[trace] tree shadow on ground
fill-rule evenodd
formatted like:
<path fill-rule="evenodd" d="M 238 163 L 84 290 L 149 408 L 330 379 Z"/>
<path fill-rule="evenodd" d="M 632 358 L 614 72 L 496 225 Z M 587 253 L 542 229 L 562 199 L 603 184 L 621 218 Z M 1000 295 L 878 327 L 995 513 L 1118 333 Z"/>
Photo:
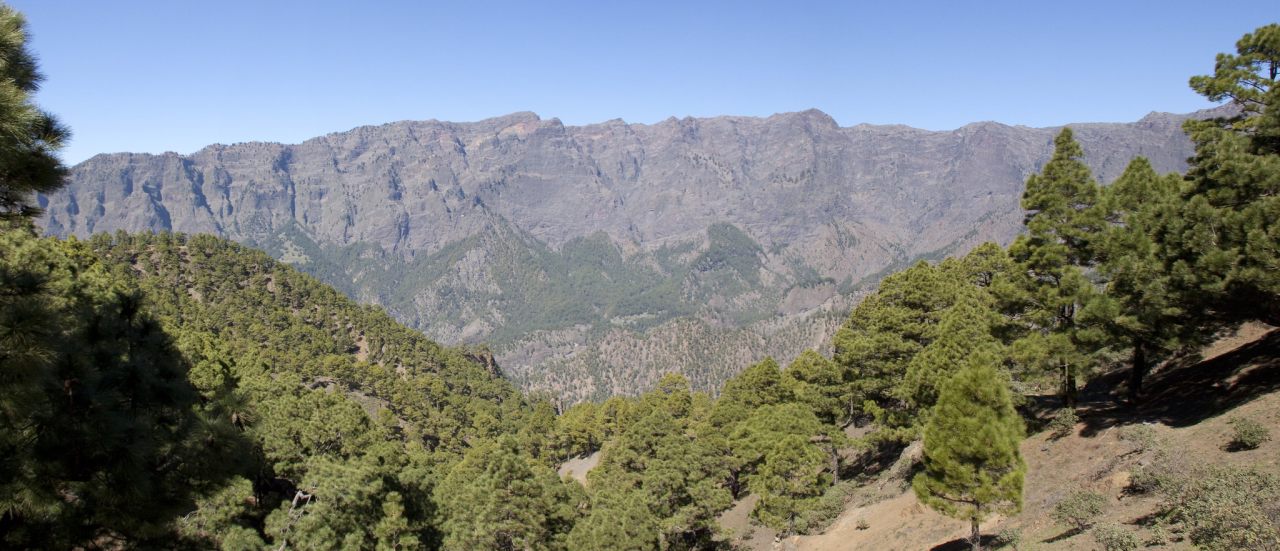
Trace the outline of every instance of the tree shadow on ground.
<path fill-rule="evenodd" d="M 1063 408 L 1063 399 L 1057 394 L 1025 395 L 1022 402 L 1016 408 L 1023 419 L 1029 433 L 1033 434 L 1044 430 L 1055 414 Z"/>
<path fill-rule="evenodd" d="M 961 538 L 952 540 L 934 547 L 929 551 L 969 551 L 971 548 L 971 544 L 968 538 Z M 997 537 L 994 535 L 982 535 L 981 538 L 983 549 L 994 549 Z"/>
<path fill-rule="evenodd" d="M 893 466 L 907 447 L 907 443 L 899 442 L 882 442 L 870 449 L 864 451 L 854 457 L 852 461 L 842 464 L 840 470 L 841 480 L 848 480 L 858 478 L 869 480 L 876 477 L 885 470 Z"/>
<path fill-rule="evenodd" d="M 1272 330 L 1260 338 L 1214 358 L 1179 366 L 1176 360 L 1149 378 L 1146 394 L 1137 405 L 1122 403 L 1112 395 L 1090 395 L 1088 405 L 1081 414 L 1085 426 L 1080 434 L 1089 438 L 1113 426 L 1143 422 L 1156 422 L 1175 427 L 1190 426 L 1244 404 L 1260 396 L 1280 389 L 1280 330 Z M 1106 375 L 1089 386 L 1094 389 L 1116 388 L 1118 381 L 1111 379 L 1121 379 L 1128 374 L 1123 370 Z"/>
<path fill-rule="evenodd" d="M 1085 532 L 1085 530 L 1083 529 L 1073 527 L 1068 529 L 1061 533 L 1046 539 L 1042 541 L 1042 543 L 1051 544 L 1075 537 Z"/>

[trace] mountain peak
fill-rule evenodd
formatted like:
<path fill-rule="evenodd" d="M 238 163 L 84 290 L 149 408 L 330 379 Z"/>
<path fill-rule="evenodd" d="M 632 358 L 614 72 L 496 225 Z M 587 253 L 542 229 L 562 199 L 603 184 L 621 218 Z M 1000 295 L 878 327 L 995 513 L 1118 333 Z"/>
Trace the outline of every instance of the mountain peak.
<path fill-rule="evenodd" d="M 804 123 L 824 128 L 839 128 L 838 123 L 828 114 L 816 108 L 811 108 L 806 110 L 794 112 L 778 113 L 768 118 L 773 119 L 803 121 Z"/>
<path fill-rule="evenodd" d="M 524 122 L 537 122 L 542 120 L 540 116 L 534 112 L 530 111 L 519 111 L 478 121 L 478 123 L 486 124 L 499 123 L 514 124 Z"/>

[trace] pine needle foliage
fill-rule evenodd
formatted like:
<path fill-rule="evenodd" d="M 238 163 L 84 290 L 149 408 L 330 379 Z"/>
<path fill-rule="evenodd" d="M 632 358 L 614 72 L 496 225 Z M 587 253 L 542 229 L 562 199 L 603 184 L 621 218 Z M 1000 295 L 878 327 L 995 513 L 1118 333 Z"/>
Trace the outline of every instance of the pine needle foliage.
<path fill-rule="evenodd" d="M 971 521 L 973 548 L 978 549 L 979 522 L 994 513 L 1012 514 L 1021 510 L 1023 483 L 1026 467 L 1019 451 L 1019 445 L 1025 436 L 1023 422 L 1014 409 L 1007 383 L 995 367 L 995 357 L 979 351 L 945 385 L 925 430 L 923 464 L 924 470 L 913 479 L 913 489 L 921 502 L 948 516 Z"/>
<path fill-rule="evenodd" d="M 34 217 L 40 213 L 32 195 L 36 193 L 48 193 L 62 187 L 66 170 L 56 153 L 69 138 L 71 132 L 54 117 L 36 106 L 32 98 L 43 79 L 34 56 L 28 49 L 27 25 L 24 16 L 6 5 L 0 4 L 0 222 Z"/>

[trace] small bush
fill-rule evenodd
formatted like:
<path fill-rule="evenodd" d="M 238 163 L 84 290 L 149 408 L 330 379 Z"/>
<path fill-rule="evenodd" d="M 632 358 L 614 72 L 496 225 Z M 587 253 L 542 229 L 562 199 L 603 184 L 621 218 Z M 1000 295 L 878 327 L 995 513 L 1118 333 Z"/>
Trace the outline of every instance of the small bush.
<path fill-rule="evenodd" d="M 1058 503 L 1055 507 L 1051 517 L 1056 521 L 1073 528 L 1078 531 L 1083 531 L 1089 528 L 1095 519 L 1102 514 L 1107 503 L 1107 498 L 1100 494 L 1088 491 L 1080 491 L 1072 494 Z"/>
<path fill-rule="evenodd" d="M 808 509 L 801 511 L 795 521 L 793 529 L 797 534 L 809 534 L 822 532 L 844 511 L 858 485 L 853 481 L 843 481 L 824 491 L 824 494 L 814 501 Z"/>
<path fill-rule="evenodd" d="M 1128 491 L 1135 494 L 1155 492 L 1167 493 L 1176 491 L 1178 487 L 1185 485 L 1188 480 L 1192 479 L 1196 470 L 1196 465 L 1184 454 L 1162 447 L 1156 447 L 1151 457 L 1131 471 Z"/>
<path fill-rule="evenodd" d="M 1251 550 L 1280 550 L 1280 504 L 1276 496 L 1280 495 L 1280 477 L 1251 469 L 1231 468 L 1215 468 L 1200 471 L 1193 475 L 1172 480 L 1162 491 L 1166 492 L 1162 513 L 1171 521 L 1183 525 L 1192 543 L 1208 551 Z"/>
<path fill-rule="evenodd" d="M 1000 549 L 1010 549 L 1018 551 L 1023 539 L 1022 530 L 1017 528 L 1008 528 L 1000 531 L 995 538 L 995 548 Z"/>
<path fill-rule="evenodd" d="M 855 528 L 858 530 L 866 530 L 870 528 L 869 522 L 864 518 L 859 518 L 856 522 Z"/>
<path fill-rule="evenodd" d="M 1079 418 L 1073 408 L 1062 408 L 1047 425 L 1053 438 L 1062 438 L 1074 434 L 1076 424 L 1079 422 Z"/>
<path fill-rule="evenodd" d="M 1161 546 L 1170 542 L 1171 538 L 1168 530 L 1163 523 L 1156 523 L 1150 527 L 1150 535 L 1144 543 L 1148 546 Z"/>
<path fill-rule="evenodd" d="M 1158 436 L 1153 426 L 1146 424 L 1138 424 L 1121 427 L 1117 435 L 1121 441 L 1130 442 L 1134 447 L 1134 451 L 1138 453 L 1143 453 L 1151 450 L 1155 448 L 1158 442 Z"/>
<path fill-rule="evenodd" d="M 1251 450 L 1256 449 L 1266 442 L 1270 440 L 1270 434 L 1268 429 L 1254 420 L 1246 418 L 1237 418 L 1230 421 L 1234 431 L 1232 439 L 1228 447 L 1235 450 Z"/>
<path fill-rule="evenodd" d="M 1127 490 L 1133 494 L 1143 494 L 1153 492 L 1159 489 L 1163 481 L 1162 473 L 1156 468 L 1149 465 L 1145 466 L 1139 466 L 1131 471 L 1129 483 Z"/>
<path fill-rule="evenodd" d="M 1096 527 L 1092 530 L 1092 534 L 1097 543 L 1105 551 L 1136 551 L 1139 547 L 1139 541 L 1135 534 L 1115 524 L 1109 524 Z"/>

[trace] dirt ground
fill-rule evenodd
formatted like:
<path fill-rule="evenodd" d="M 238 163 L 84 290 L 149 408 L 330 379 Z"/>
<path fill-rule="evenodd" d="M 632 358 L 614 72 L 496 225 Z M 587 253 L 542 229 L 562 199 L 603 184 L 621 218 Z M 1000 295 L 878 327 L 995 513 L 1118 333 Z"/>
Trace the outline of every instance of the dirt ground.
<path fill-rule="evenodd" d="M 598 451 L 587 456 L 573 458 L 560 466 L 557 471 L 558 475 L 562 478 L 566 476 L 570 476 L 574 479 L 585 485 L 587 482 L 587 473 L 598 465 L 601 452 Z"/>

